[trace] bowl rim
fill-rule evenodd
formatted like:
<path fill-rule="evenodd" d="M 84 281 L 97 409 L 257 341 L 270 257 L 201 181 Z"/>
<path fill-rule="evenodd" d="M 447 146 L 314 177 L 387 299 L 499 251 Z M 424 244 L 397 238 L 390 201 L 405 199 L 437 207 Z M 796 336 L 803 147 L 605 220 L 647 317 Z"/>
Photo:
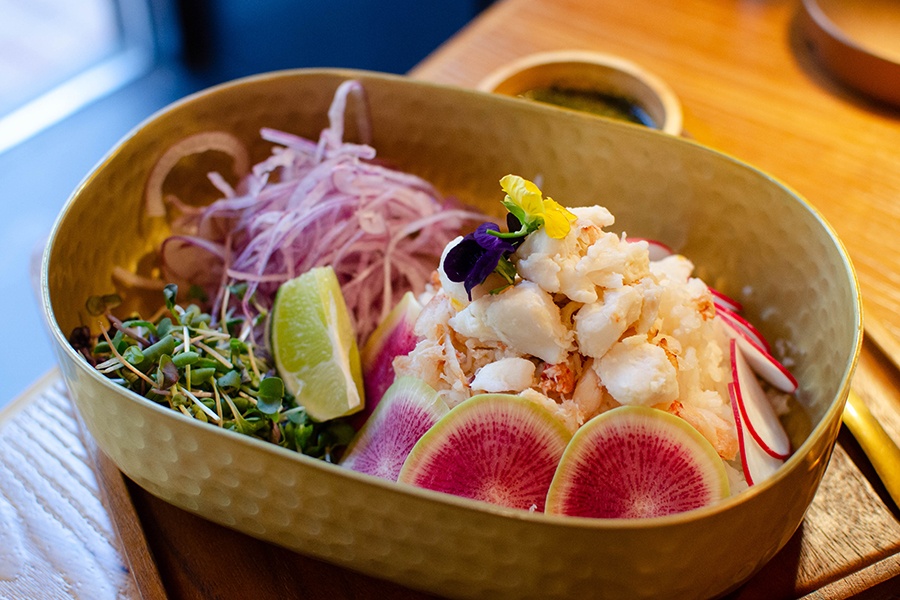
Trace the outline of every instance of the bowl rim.
<path fill-rule="evenodd" d="M 453 89 L 468 93 L 480 93 L 469 88 L 416 80 L 405 76 L 356 69 L 298 68 L 261 73 L 218 84 L 191 94 L 160 109 L 142 121 L 124 136 L 103 156 L 74 189 L 59 212 L 50 231 L 41 256 L 40 283 L 41 312 L 56 346 L 86 375 L 115 394 L 122 394 L 127 401 L 138 403 L 145 408 L 176 418 L 190 427 L 199 427 L 213 435 L 224 435 L 235 442 L 270 451 L 314 468 L 328 471 L 394 491 L 400 491 L 415 497 L 489 515 L 534 522 L 548 526 L 604 530 L 641 530 L 680 526 L 728 511 L 751 500 L 777 484 L 825 433 L 832 422 L 839 422 L 850 387 L 850 380 L 858 362 L 863 340 L 862 300 L 858 277 L 846 247 L 824 215 L 806 199 L 779 179 L 729 154 L 680 136 L 676 143 L 690 145 L 703 152 L 715 154 L 752 172 L 784 190 L 819 223 L 833 243 L 842 259 L 843 269 L 852 287 L 854 322 L 854 343 L 835 395 L 817 423 L 784 464 L 764 481 L 706 507 L 664 516 L 638 519 L 604 519 L 534 513 L 429 490 L 360 473 L 288 450 L 277 445 L 203 423 L 156 404 L 130 390 L 117 385 L 93 368 L 73 349 L 55 317 L 50 296 L 49 271 L 51 254 L 63 223 L 80 193 L 146 124 L 206 95 L 255 82 L 275 78 L 321 74 L 352 78 L 366 77 L 401 81 L 438 90 Z M 561 112 L 557 108 L 530 103 L 530 110 Z M 638 127 L 645 135 L 671 136 L 646 127 Z M 565 111 L 572 119 L 593 119 L 576 111 Z M 637 127 L 626 123 L 604 120 L 609 127 Z M 497 95 L 494 101 L 520 103 L 517 99 Z M 830 456 L 831 447 L 824 456 Z"/>

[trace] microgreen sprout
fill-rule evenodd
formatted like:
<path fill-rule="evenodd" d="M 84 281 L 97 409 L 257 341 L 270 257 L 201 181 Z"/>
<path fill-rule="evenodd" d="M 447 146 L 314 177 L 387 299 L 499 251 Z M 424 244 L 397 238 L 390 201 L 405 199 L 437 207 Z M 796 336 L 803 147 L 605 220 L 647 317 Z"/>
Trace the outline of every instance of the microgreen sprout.
<path fill-rule="evenodd" d="M 110 379 L 151 400 L 197 420 L 271 442 L 324 460 L 335 460 L 335 450 L 348 444 L 354 432 L 350 425 L 340 420 L 323 423 L 313 422 L 285 389 L 265 348 L 256 347 L 247 337 L 246 329 L 254 326 L 242 319 L 227 318 L 216 322 L 196 304 L 178 305 L 178 286 L 168 284 L 163 291 L 165 309 L 156 321 L 137 318 L 121 319 L 109 312 L 122 302 L 116 295 L 94 296 L 86 302 L 87 311 L 94 316 L 104 315 L 111 326 L 95 341 L 84 326 L 76 329 L 70 338 L 73 346 Z M 191 292 L 190 299 L 198 298 L 195 290 Z"/>

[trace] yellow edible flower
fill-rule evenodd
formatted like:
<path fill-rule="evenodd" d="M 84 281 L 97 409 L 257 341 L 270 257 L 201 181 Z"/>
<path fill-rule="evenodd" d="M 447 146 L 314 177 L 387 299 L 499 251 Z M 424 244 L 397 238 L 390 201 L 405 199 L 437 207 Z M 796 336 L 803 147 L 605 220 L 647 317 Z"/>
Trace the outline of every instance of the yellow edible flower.
<path fill-rule="evenodd" d="M 501 186 L 507 195 L 505 203 L 524 225 L 540 220 L 551 238 L 558 239 L 564 238 L 570 230 L 570 224 L 576 219 L 575 215 L 549 197 L 544 199 L 541 191 L 534 183 L 519 176 L 510 174 L 503 177 L 500 181 Z M 519 209 L 513 211 L 513 206 Z M 524 214 L 515 214 L 520 212 Z"/>
<path fill-rule="evenodd" d="M 576 216 L 549 197 L 543 200 L 543 211 L 544 227 L 546 228 L 548 236 L 555 239 L 562 239 L 570 232 L 570 225 L 576 218 Z"/>

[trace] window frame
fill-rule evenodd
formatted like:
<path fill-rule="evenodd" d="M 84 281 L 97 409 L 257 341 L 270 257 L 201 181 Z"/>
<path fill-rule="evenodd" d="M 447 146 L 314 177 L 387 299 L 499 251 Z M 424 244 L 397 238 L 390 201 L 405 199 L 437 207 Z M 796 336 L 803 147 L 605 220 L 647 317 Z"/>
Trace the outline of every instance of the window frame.
<path fill-rule="evenodd" d="M 119 44 L 116 50 L 18 107 L 0 116 L 0 155 L 91 103 L 121 88 L 148 72 L 156 61 L 157 48 L 151 0 L 108 0 L 114 4 L 119 27 Z"/>

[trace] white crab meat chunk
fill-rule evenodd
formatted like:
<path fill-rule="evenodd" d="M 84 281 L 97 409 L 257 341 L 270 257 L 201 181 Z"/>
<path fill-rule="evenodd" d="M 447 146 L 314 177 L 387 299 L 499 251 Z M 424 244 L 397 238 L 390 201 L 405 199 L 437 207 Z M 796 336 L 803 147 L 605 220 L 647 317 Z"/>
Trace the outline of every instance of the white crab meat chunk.
<path fill-rule="evenodd" d="M 447 323 L 452 329 L 462 336 L 486 342 L 493 342 L 500 341 L 499 337 L 487 320 L 487 309 L 492 297 L 484 297 L 470 303 L 461 310 L 450 317 Z"/>
<path fill-rule="evenodd" d="M 497 295 L 486 295 L 472 302 L 449 320 L 450 327 L 463 336 L 476 338 L 485 341 L 499 341 L 523 354 L 535 356 L 550 364 L 565 362 L 568 353 L 574 349 L 574 335 L 562 322 L 560 310 L 549 294 L 532 282 L 522 281 Z"/>
<path fill-rule="evenodd" d="M 669 332 L 688 345 L 698 345 L 709 337 L 709 328 L 704 325 L 713 318 L 715 311 L 711 295 L 706 285 L 702 280 L 695 278 L 690 278 L 680 285 L 665 285 L 661 300 L 658 321 L 661 330 Z"/>
<path fill-rule="evenodd" d="M 589 303 L 596 302 L 597 292 L 595 283 L 588 275 L 594 268 L 591 260 L 585 261 L 584 249 L 595 243 L 597 239 L 606 236 L 612 236 L 614 243 L 618 244 L 618 238 L 614 234 L 602 232 L 602 227 L 610 225 L 614 222 L 612 215 L 604 207 L 575 207 L 571 211 L 577 217 L 566 237 L 559 239 L 550 238 L 543 228 L 529 235 L 517 251 L 517 270 L 523 278 L 535 282 L 549 293 L 563 293 L 573 301 Z"/>
<path fill-rule="evenodd" d="M 632 324 L 636 333 L 647 333 L 655 323 L 658 317 L 663 293 L 663 287 L 658 283 L 654 277 L 650 276 L 643 278 L 632 286 L 639 292 L 642 300 L 641 304 L 640 317 Z"/>
<path fill-rule="evenodd" d="M 594 365 L 602 383 L 613 398 L 621 404 L 666 407 L 678 397 L 679 391 L 676 369 L 663 348 L 648 342 L 646 336 L 634 335 L 623 339 L 615 344 L 599 361 L 595 361 Z"/>
<path fill-rule="evenodd" d="M 560 239 L 550 238 L 542 228 L 529 235 L 518 249 L 517 254 L 520 258 L 515 265 L 520 276 L 539 285 L 543 289 L 550 293 L 563 293 L 571 299 L 580 302 L 594 302 L 598 296 L 594 284 L 583 277 L 579 277 L 576 268 L 579 258 L 577 250 L 577 240 L 571 232 L 566 238 Z"/>
<path fill-rule="evenodd" d="M 693 271 L 694 267 L 693 263 L 683 255 L 673 254 L 660 260 L 651 262 L 649 266 L 650 272 L 662 283 L 670 282 L 671 283 L 682 284 L 688 281 Z"/>
<path fill-rule="evenodd" d="M 486 364 L 478 370 L 470 386 L 473 391 L 481 391 L 491 393 L 511 392 L 517 393 L 529 388 L 533 383 L 535 364 L 525 358 L 515 357 L 508 357 Z"/>
<path fill-rule="evenodd" d="M 581 353 L 596 358 L 602 357 L 634 322 L 641 316 L 642 297 L 637 288 L 630 286 L 607 290 L 603 293 L 602 301 L 585 305 L 577 311 L 574 317 L 575 334 Z"/>
<path fill-rule="evenodd" d="M 605 207 L 597 205 L 592 206 L 572 207 L 569 210 L 576 216 L 575 227 L 583 228 L 587 228 L 591 226 L 601 228 L 610 226 L 615 223 L 615 219 L 611 212 Z"/>
<path fill-rule="evenodd" d="M 600 288 L 614 288 L 633 283 L 649 274 L 649 254 L 647 248 L 641 245 L 630 243 L 613 233 L 604 232 L 593 244 L 587 248 L 577 267 L 584 277 Z"/>
<path fill-rule="evenodd" d="M 442 336 L 448 320 L 454 313 L 453 301 L 442 288 L 424 305 L 414 325 L 414 332 L 417 337 L 422 338 L 436 339 Z"/>

